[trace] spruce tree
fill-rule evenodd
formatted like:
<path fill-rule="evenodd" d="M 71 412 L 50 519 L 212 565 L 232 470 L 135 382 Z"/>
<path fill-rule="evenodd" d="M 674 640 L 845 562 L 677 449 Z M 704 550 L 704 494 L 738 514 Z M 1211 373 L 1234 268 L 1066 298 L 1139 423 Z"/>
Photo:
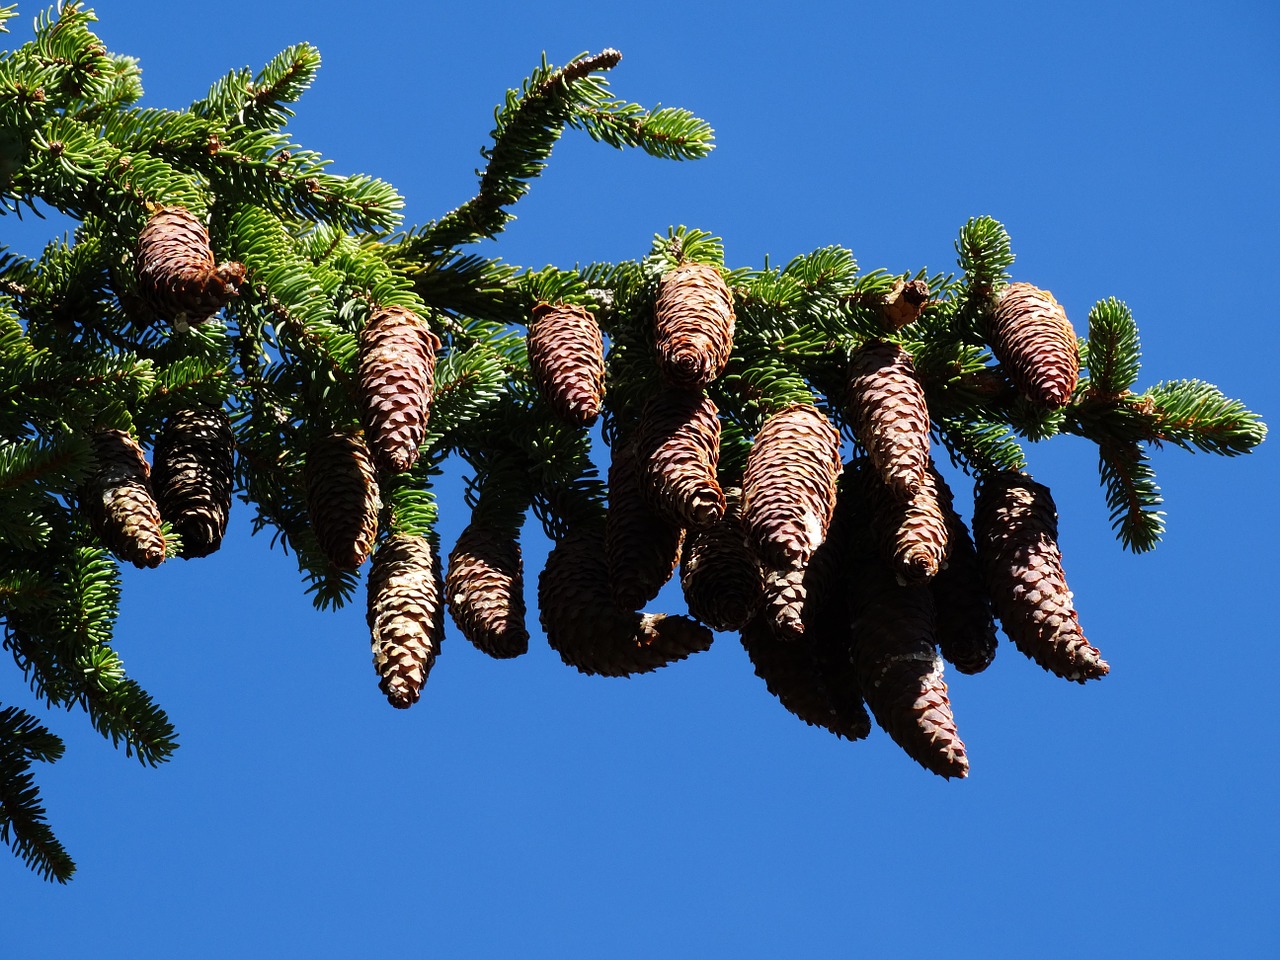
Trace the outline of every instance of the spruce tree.
<path fill-rule="evenodd" d="M 176 733 L 161 707 L 127 675 L 112 645 L 123 561 L 145 568 L 217 551 L 229 509 L 251 511 L 253 526 L 294 555 L 316 607 L 334 609 L 365 593 L 377 680 L 394 707 L 409 707 L 421 697 L 450 612 L 466 637 L 495 657 L 526 650 L 521 584 L 538 582 L 539 618 L 561 658 L 586 674 L 623 675 L 655 669 L 707 648 L 713 627 L 735 625 L 770 690 L 805 721 L 857 740 L 870 713 L 917 762 L 948 778 L 969 772 L 942 676 L 944 658 L 965 673 L 984 669 L 993 652 L 992 609 L 1023 652 L 1070 680 L 1101 679 L 1107 667 L 1083 638 L 1056 547 L 1057 517 L 1048 489 L 1031 477 L 1023 445 L 1068 433 L 1096 443 L 1103 492 L 1121 545 L 1138 553 L 1157 545 L 1164 520 L 1149 451 L 1165 443 L 1228 456 L 1250 452 L 1266 435 L 1260 418 L 1201 379 L 1166 379 L 1142 387 L 1137 323 L 1123 301 L 1099 300 L 1078 332 L 1050 292 L 1014 275 L 1011 240 L 999 221 L 980 215 L 959 226 L 956 273 L 860 268 L 849 249 L 831 246 L 762 268 L 727 264 L 720 239 L 693 227 L 670 227 L 623 262 L 525 269 L 484 256 L 477 244 L 500 233 L 566 127 L 665 159 L 696 160 L 712 150 L 711 126 L 681 108 L 651 109 L 614 97 L 604 77 L 622 58 L 612 49 L 537 68 L 500 103 L 474 197 L 426 224 L 404 225 L 397 190 L 373 176 L 331 174 L 321 156 L 294 143 L 287 122 L 320 63 L 309 44 L 288 47 L 259 71 L 233 70 L 185 109 L 142 108 L 139 64 L 98 41 L 91 10 L 69 1 L 39 16 L 34 40 L 0 56 L 0 214 L 58 210 L 79 225 L 33 258 L 0 245 L 0 603 L 4 645 L 36 695 L 51 707 L 81 707 L 97 731 L 148 765 L 169 759 Z M 24 709 L 0 705 L 0 835 L 42 876 L 66 882 L 75 865 L 48 825 L 30 767 L 60 758 L 63 743 Z M 682 547 L 691 614 L 635 610 L 657 585 L 626 582 L 626 536 L 652 537 L 655 529 L 617 519 L 626 510 L 661 516 L 666 577 Z M 471 471 L 467 543 L 439 544 L 434 479 L 451 456 Z M 636 497 L 613 503 L 588 427 L 597 416 Z M 530 513 L 557 545 L 543 572 L 523 570 L 518 536 Z M 944 460 L 977 483 L 979 510 L 932 478 Z M 0 6 L 0 30 L 18 11 Z"/>

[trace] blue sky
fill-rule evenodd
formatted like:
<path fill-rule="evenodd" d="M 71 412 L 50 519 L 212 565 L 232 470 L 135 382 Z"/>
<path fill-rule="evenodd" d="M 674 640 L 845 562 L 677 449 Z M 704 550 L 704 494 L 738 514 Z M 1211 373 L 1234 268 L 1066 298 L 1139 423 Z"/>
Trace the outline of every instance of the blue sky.
<path fill-rule="evenodd" d="M 1005 643 L 986 674 L 949 677 L 955 713 L 974 767 L 968 781 L 948 784 L 916 767 L 881 733 L 852 746 L 798 723 L 768 695 L 731 634 L 692 660 L 633 681 L 579 677 L 538 640 L 516 661 L 489 661 L 451 629 L 420 704 L 393 712 L 378 693 L 360 604 L 333 615 L 313 612 L 291 559 L 248 536 L 248 508 L 233 510 L 230 541 L 212 558 L 127 574 L 117 644 L 132 674 L 168 708 L 184 744 L 172 764 L 150 771 L 114 751 L 76 713 L 47 715 L 68 755 L 39 774 L 50 816 L 81 868 L 69 888 L 46 884 L 0 856 L 0 957 L 358 957 L 388 952 L 453 957 L 853 956 L 1186 957 L 1261 955 L 1277 942 L 1277 759 L 1267 685 L 1277 631 L 1270 611 L 1278 534 L 1276 441 L 1234 461 L 1167 448 L 1154 456 L 1169 515 L 1166 543 L 1143 557 L 1124 553 L 1111 535 L 1091 445 L 1065 437 L 1030 449 L 1031 471 L 1055 491 L 1065 562 L 1086 632 L 1112 664 L 1112 675 L 1086 688 L 1051 678 Z M 1052 290 L 1081 330 L 1090 305 L 1108 295 L 1127 300 L 1141 326 L 1146 384 L 1198 376 L 1277 420 L 1275 304 L 1280 227 L 1275 160 L 1280 143 L 1280 13 L 1272 3 L 993 3 L 598 4 L 222 3 L 212 7 L 135 1 L 97 4 L 109 48 L 141 57 L 148 105 L 182 107 L 233 66 L 259 65 L 292 41 L 317 43 L 326 62 L 293 127 L 299 142 L 332 158 L 336 172 L 371 172 L 407 195 L 411 223 L 435 216 L 470 196 L 496 102 L 546 54 L 554 62 L 613 45 L 625 54 L 610 80 L 620 97 L 691 108 L 717 128 L 717 151 L 686 165 L 616 152 L 569 132 L 492 254 L 529 266 L 639 257 L 669 224 L 689 224 L 724 237 L 729 266 L 757 266 L 839 242 L 866 267 L 951 269 L 956 230 L 975 214 L 1002 220 L 1018 255 L 1013 275 Z M 442 487 L 441 538 L 449 545 L 465 523 L 456 469 Z M 0 671 L 0 701 L 31 707 L 32 699 L 13 669 Z M 38 249 L 46 233 L 6 217 L 2 240 Z M 530 524 L 525 562 L 536 571 L 547 546 Z"/>

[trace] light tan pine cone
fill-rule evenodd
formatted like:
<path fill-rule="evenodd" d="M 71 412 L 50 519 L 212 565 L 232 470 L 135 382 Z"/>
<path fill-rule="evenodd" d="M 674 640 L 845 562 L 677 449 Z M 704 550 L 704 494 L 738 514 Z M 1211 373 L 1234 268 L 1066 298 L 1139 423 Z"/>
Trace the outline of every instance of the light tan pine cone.
<path fill-rule="evenodd" d="M 914 365 L 908 353 L 897 344 L 874 342 L 862 348 L 852 357 L 847 397 L 847 414 L 854 433 L 867 452 L 877 472 L 897 500 L 908 500 L 922 485 L 929 460 L 929 440 L 930 420 L 923 389 L 915 374 Z"/>
<path fill-rule="evenodd" d="M 420 445 L 425 435 L 434 389 L 435 354 L 441 343 L 422 318 L 407 308 L 387 305 L 374 311 L 359 335 L 359 373 L 363 424 L 369 449 L 378 467 L 390 473 L 399 473 L 411 469 L 418 459 Z"/>
<path fill-rule="evenodd" d="M 1056 675 L 1078 682 L 1099 678 L 1109 673 L 1109 665 L 1083 635 L 1063 571 L 1057 539 L 1057 512 L 1049 488 L 1016 471 L 985 476 L 979 484 L 974 516 L 974 533 L 979 561 L 992 602 L 1006 634 L 1022 652 Z"/>
<path fill-rule="evenodd" d="M 987 337 L 993 353 L 1020 392 L 1034 403 L 1058 409 L 1069 402 L 1078 380 L 1079 366 L 1078 340 L 1064 310 L 1051 293 L 1024 282 L 1008 284 L 999 294 L 988 326 Z"/>
<path fill-rule="evenodd" d="M 527 652 L 529 641 L 525 620 L 526 612 L 524 596 L 522 557 L 519 543 L 513 534 L 487 526 L 473 519 L 460 535 L 450 554 L 444 594 L 450 614 L 462 634 L 482 652 L 499 659 L 513 658 Z"/>
<path fill-rule="evenodd" d="M 437 656 L 443 634 L 443 608 L 438 567 L 429 541 L 421 536 L 395 535 L 384 541 L 375 552 L 367 583 L 367 622 L 371 631 L 374 667 L 380 678 L 380 687 L 393 707 L 405 709 L 417 702 Z"/>
<path fill-rule="evenodd" d="M 138 291 L 153 312 L 171 321 L 180 332 L 206 321 L 237 296 L 245 275 L 245 267 L 236 261 L 216 264 L 207 229 L 190 211 L 180 206 L 163 206 L 153 213 L 138 236 L 135 252 L 135 266 Z"/>
<path fill-rule="evenodd" d="M 720 519 L 724 512 L 725 500 L 716 476 L 719 457 L 720 425 L 715 404 L 703 393 L 666 389 L 651 397 L 644 407 L 636 437 L 641 489 L 649 503 L 669 520 L 689 529 L 705 529 Z"/>
<path fill-rule="evenodd" d="M 127 431 L 103 430 L 91 436 L 96 465 L 93 473 L 80 492 L 81 505 L 95 534 L 114 555 L 140 568 L 155 568 L 165 559 L 165 541 L 160 527 L 161 517 L 153 496 L 149 477 L 150 471 L 142 449 Z"/>
<path fill-rule="evenodd" d="M 707 264 L 685 263 L 665 275 L 661 280 L 655 307 L 655 341 L 659 367 L 669 383 L 686 388 L 702 388 L 720 376 L 726 365 L 732 349 L 735 321 L 732 296 L 718 268 Z"/>
<path fill-rule="evenodd" d="M 606 568 L 612 596 L 619 607 L 628 610 L 638 610 L 655 597 L 671 577 L 679 560 L 684 530 L 652 508 L 642 494 L 635 445 L 629 441 L 620 441 L 613 447 L 608 476 L 608 503 L 604 540 Z"/>
<path fill-rule="evenodd" d="M 304 476 L 309 517 L 320 547 L 331 563 L 339 569 L 357 569 L 369 555 L 377 532 L 377 515 L 381 505 L 376 473 L 360 434 L 346 431 L 337 431 L 317 439 L 307 451 L 304 467 Z"/>
<path fill-rule="evenodd" d="M 234 438 L 228 417 L 219 407 L 176 410 L 167 420 L 155 444 L 152 486 L 162 519 L 168 521 L 181 539 L 183 558 L 205 557 L 218 549 L 226 529 L 232 497 L 234 458 Z"/>
<path fill-rule="evenodd" d="M 586 426 L 593 422 L 600 412 L 605 378 L 602 332 L 593 315 L 582 306 L 540 303 L 533 309 L 533 320 L 528 328 L 527 345 L 530 372 L 539 391 L 562 421 L 573 426 Z"/>

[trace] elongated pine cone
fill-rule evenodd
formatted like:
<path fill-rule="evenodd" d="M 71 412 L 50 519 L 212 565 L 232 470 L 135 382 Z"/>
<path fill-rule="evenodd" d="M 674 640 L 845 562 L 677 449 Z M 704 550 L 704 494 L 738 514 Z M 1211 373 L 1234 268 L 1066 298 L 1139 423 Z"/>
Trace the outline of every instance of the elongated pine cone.
<path fill-rule="evenodd" d="M 499 659 L 512 658 L 527 653 L 529 641 L 525 620 L 522 555 L 516 535 L 473 521 L 462 532 L 449 556 L 448 571 L 445 581 L 445 596 L 448 609 L 460 632 L 482 652 Z"/>
<path fill-rule="evenodd" d="M 1020 392 L 1034 403 L 1053 408 L 1062 407 L 1069 402 L 1078 380 L 1079 366 L 1078 340 L 1064 310 L 1051 293 L 1024 282 L 1010 283 L 999 295 L 988 326 L 987 337 L 993 353 Z"/>
<path fill-rule="evenodd" d="M 331 563 L 339 569 L 357 569 L 368 556 L 377 532 L 377 515 L 381 505 L 376 473 L 359 433 L 336 431 L 319 439 L 308 449 L 304 466 L 304 475 L 309 516 L 320 547 Z"/>
<path fill-rule="evenodd" d="M 435 352 L 442 345 L 423 319 L 405 307 L 389 306 L 375 310 L 359 335 L 359 371 L 363 423 L 369 448 L 378 467 L 393 474 L 412 469 L 419 456 L 419 447 L 425 435 L 434 389 Z"/>
<path fill-rule="evenodd" d="M 139 235 L 135 251 L 135 269 L 139 293 L 157 315 L 169 319 L 180 332 L 206 321 L 238 295 L 239 287 L 245 276 L 245 267 L 236 261 L 216 264 L 207 229 L 190 211 L 180 206 L 163 206 L 153 213 Z"/>
<path fill-rule="evenodd" d="M 937 574 L 947 561 L 949 549 L 949 515 L 954 513 L 951 493 L 944 480 L 930 463 L 915 494 L 905 500 L 898 500 L 871 470 L 862 473 L 871 514 L 872 530 L 880 552 L 900 583 L 923 583 Z"/>
<path fill-rule="evenodd" d="M 601 408 L 605 376 L 602 333 L 593 315 L 586 309 L 576 305 L 539 303 L 534 309 L 527 335 L 527 348 L 530 372 L 540 392 L 561 420 L 572 426 L 585 426 L 596 420 Z"/>
<path fill-rule="evenodd" d="M 634 442 L 623 441 L 614 445 L 608 475 L 608 503 L 604 540 L 605 558 L 608 580 L 613 598 L 619 607 L 628 610 L 638 610 L 655 597 L 672 575 L 679 560 L 684 531 L 681 527 L 656 511 L 642 495 Z"/>
<path fill-rule="evenodd" d="M 380 687 L 393 707 L 405 709 L 417 702 L 438 653 L 443 633 L 443 612 L 438 569 L 429 540 L 421 536 L 395 535 L 383 542 L 374 554 L 367 581 L 367 622 L 371 631 L 374 667 L 380 678 Z"/>
<path fill-rule="evenodd" d="M 670 520 L 690 529 L 705 529 L 724 516 L 725 500 L 716 475 L 719 457 L 720 427 L 717 408 L 704 393 L 664 389 L 645 404 L 636 438 L 641 488 L 651 505 Z"/>
<path fill-rule="evenodd" d="M 655 307 L 655 341 L 659 367 L 669 383 L 688 388 L 703 388 L 723 373 L 732 349 L 735 321 L 732 296 L 718 268 L 707 264 L 685 263 L 665 275 L 661 280 Z"/>
<path fill-rule="evenodd" d="M 825 535 L 835 505 L 836 481 L 841 468 L 839 435 L 816 406 L 796 405 L 772 414 L 761 427 L 749 453 L 743 479 L 743 526 L 760 559 L 773 568 L 780 569 L 806 563 Z"/>
<path fill-rule="evenodd" d="M 689 532 L 684 541 L 681 558 L 681 585 L 689 612 L 696 618 L 716 630 L 740 630 L 760 607 L 762 582 L 759 563 L 748 543 L 740 524 L 741 488 L 725 488 L 726 512 L 720 520 L 703 530 Z"/>
<path fill-rule="evenodd" d="M 1099 678 L 1109 673 L 1109 665 L 1084 637 L 1064 574 L 1057 539 L 1057 512 L 1049 488 L 1018 472 L 1007 472 L 984 477 L 978 488 L 974 517 L 974 530 L 977 552 L 989 595 L 1006 634 L 1022 652 L 1056 675 L 1078 682 Z"/>
<path fill-rule="evenodd" d="M 234 460 L 234 439 L 229 418 L 219 407 L 176 410 L 168 419 L 155 444 L 152 486 L 161 515 L 181 538 L 182 548 L 179 555 L 187 559 L 207 556 L 218 549 L 225 533 L 231 502 Z"/>
<path fill-rule="evenodd" d="M 81 491 L 81 503 L 95 533 L 115 556 L 140 568 L 155 568 L 165 559 L 165 542 L 161 528 L 161 516 L 153 495 L 149 477 L 150 471 L 141 447 L 125 430 L 102 430 L 91 437 L 97 467 Z"/>
<path fill-rule="evenodd" d="M 915 374 L 914 366 L 908 353 L 897 344 L 876 342 L 863 347 L 852 357 L 847 398 L 847 412 L 850 424 L 861 445 L 866 449 L 877 472 L 897 499 L 906 500 L 913 496 L 923 482 L 929 459 L 930 418 L 923 389 Z"/>
<path fill-rule="evenodd" d="M 952 508 L 948 512 L 948 536 L 950 548 L 946 566 L 929 582 L 933 595 L 936 614 L 936 639 L 941 656 L 963 674 L 976 674 L 986 669 L 994 659 L 998 642 L 991 604 L 970 533 L 962 518 Z"/>
<path fill-rule="evenodd" d="M 551 550 L 539 579 L 540 620 L 549 643 L 565 663 L 588 675 L 623 676 L 648 672 L 708 648 L 714 638 L 706 627 L 686 617 L 657 614 L 642 614 L 621 610 L 613 602 L 607 583 L 603 557 L 603 528 L 595 524 L 570 533 Z"/>

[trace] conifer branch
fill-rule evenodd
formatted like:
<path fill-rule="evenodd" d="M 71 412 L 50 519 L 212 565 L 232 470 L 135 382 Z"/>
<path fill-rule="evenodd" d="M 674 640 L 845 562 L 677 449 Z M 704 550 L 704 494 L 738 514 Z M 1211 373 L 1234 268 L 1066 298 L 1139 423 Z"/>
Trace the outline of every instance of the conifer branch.
<path fill-rule="evenodd" d="M 1164 531 L 1164 512 L 1158 509 L 1163 501 L 1148 459 L 1138 444 L 1129 442 L 1106 442 L 1099 445 L 1099 468 L 1106 495 L 1112 528 L 1126 548 L 1136 553 L 1148 551 L 1155 547 Z"/>
<path fill-rule="evenodd" d="M 54 762 L 62 757 L 64 744 L 28 714 L 16 707 L 1 707 L 0 712 L 0 841 L 11 844 L 16 854 L 45 879 L 67 883 L 75 870 L 75 863 L 49 827 L 39 793 L 30 771 L 31 761 Z"/>

